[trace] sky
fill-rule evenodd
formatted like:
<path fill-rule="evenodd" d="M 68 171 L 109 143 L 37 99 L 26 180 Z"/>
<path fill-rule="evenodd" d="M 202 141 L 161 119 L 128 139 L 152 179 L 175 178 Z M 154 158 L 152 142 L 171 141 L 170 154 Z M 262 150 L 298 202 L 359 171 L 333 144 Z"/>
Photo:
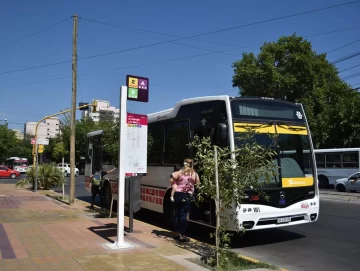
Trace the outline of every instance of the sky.
<path fill-rule="evenodd" d="M 23 130 L 23 122 L 37 121 L 45 116 L 71 107 L 72 75 L 72 36 L 73 24 L 71 16 L 76 14 L 80 17 L 78 27 L 78 59 L 77 102 L 90 102 L 94 99 L 109 100 L 111 106 L 119 107 L 120 86 L 126 85 L 126 74 L 149 77 L 149 103 L 127 101 L 127 109 L 134 113 L 144 114 L 156 112 L 173 107 L 176 102 L 186 98 L 224 94 L 236 97 L 238 90 L 232 87 L 233 62 L 240 60 L 244 52 L 259 53 L 259 47 L 265 42 L 276 41 L 279 37 L 296 33 L 310 40 L 316 52 L 323 53 L 360 39 L 359 20 L 360 2 L 336 8 L 270 22 L 243 27 L 179 41 L 165 43 L 140 49 L 135 48 L 183 37 L 191 36 L 247 24 L 348 2 L 352 0 L 184 0 L 180 1 L 150 0 L 0 0 L 0 124 L 4 124 L 4 117 L 8 120 L 9 128 Z M 360 41 L 328 54 L 328 59 L 332 61 L 359 51 Z M 336 65 L 341 70 L 360 64 L 360 55 Z M 342 78 L 360 72 L 360 66 L 341 73 Z M 357 88 L 360 81 L 359 76 L 345 81 Z M 124 51 L 93 58 L 81 59 L 116 51 Z M 64 63 L 56 65 L 46 65 L 60 62 Z M 77 117 L 81 116 L 78 110 Z"/>

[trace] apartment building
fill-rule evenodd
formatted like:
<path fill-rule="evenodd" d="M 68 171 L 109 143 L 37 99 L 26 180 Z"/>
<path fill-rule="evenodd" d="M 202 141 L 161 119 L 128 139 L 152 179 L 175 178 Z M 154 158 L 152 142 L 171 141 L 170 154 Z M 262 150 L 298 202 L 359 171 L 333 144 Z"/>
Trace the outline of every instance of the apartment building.
<path fill-rule="evenodd" d="M 59 118 L 51 118 L 45 120 L 39 124 L 37 135 L 38 138 L 55 138 L 56 136 L 60 134 L 60 122 Z M 29 135 L 35 135 L 36 124 L 38 124 L 35 122 L 26 122 L 24 126 L 24 135 L 28 134 Z"/>
<path fill-rule="evenodd" d="M 97 104 L 96 111 L 97 112 L 92 112 L 92 110 L 88 110 L 82 111 L 82 118 L 86 118 L 87 117 L 91 119 L 95 122 L 99 122 L 101 120 L 112 120 L 114 121 L 119 118 L 119 109 L 113 106 L 110 106 L 110 102 L 109 101 L 99 100 L 95 100 Z"/>

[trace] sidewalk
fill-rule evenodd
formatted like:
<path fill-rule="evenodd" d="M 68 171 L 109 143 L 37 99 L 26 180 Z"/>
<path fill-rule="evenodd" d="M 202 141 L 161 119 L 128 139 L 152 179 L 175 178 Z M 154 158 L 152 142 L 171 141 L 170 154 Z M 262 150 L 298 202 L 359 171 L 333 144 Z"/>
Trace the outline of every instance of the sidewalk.
<path fill-rule="evenodd" d="M 192 263 L 186 259 L 198 257 L 196 253 L 180 247 L 176 245 L 170 236 L 169 232 L 149 224 L 134 220 L 134 233 L 126 233 L 124 240 L 134 246 L 130 249 L 114 250 L 109 249 L 106 245 L 116 240 L 116 218 L 98 218 L 86 208 L 89 204 L 76 200 L 74 205 L 69 206 L 46 196 L 44 192 L 35 193 L 26 189 L 20 189 L 8 184 L 0 184 L 0 271 L 7 270 L 137 270 L 207 270 Z M 128 225 L 127 217 L 125 217 L 125 225 Z"/>

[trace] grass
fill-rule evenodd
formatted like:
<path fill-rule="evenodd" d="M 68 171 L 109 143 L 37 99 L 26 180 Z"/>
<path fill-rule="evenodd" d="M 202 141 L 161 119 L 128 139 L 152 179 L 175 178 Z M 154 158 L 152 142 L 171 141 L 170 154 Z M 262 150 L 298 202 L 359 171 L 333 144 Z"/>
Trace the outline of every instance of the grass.
<path fill-rule="evenodd" d="M 242 270 L 246 270 L 260 268 L 265 268 L 273 270 L 279 270 L 279 268 L 273 265 L 268 264 L 263 262 L 250 260 L 240 256 L 237 254 L 233 252 L 227 251 L 226 255 L 228 259 L 227 264 L 220 269 L 222 270 L 231 271 Z M 188 260 L 200 266 L 213 271 L 219 270 L 209 262 L 204 258 L 193 258 Z"/>

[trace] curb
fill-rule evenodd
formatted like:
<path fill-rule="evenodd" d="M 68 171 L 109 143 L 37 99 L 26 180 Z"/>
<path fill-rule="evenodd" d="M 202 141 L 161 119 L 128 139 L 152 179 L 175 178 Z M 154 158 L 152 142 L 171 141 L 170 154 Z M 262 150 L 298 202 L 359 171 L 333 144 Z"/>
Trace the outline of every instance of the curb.
<path fill-rule="evenodd" d="M 321 192 L 320 190 L 320 200 L 324 199 L 325 200 L 331 200 L 344 202 L 355 203 L 360 203 L 360 193 L 359 195 L 347 193 L 345 192 L 335 192 L 327 191 Z"/>

